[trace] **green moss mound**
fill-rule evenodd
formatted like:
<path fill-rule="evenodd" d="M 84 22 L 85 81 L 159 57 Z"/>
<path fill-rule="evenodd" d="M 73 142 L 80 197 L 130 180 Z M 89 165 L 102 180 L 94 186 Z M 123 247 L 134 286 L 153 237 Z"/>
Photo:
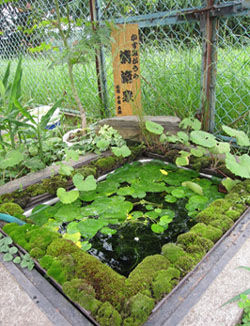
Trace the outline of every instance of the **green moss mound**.
<path fill-rule="evenodd" d="M 214 242 L 215 242 L 221 237 L 223 233 L 220 229 L 210 225 L 206 225 L 203 223 L 198 223 L 190 229 L 190 232 L 193 232 L 204 238 L 208 239 Z"/>
<path fill-rule="evenodd" d="M 96 314 L 96 319 L 100 325 L 105 326 L 118 326 L 122 325 L 122 319 L 119 313 L 109 302 L 104 302 L 106 303 L 103 303 L 98 311 L 97 316 Z"/>
<path fill-rule="evenodd" d="M 145 258 L 130 274 L 127 280 L 126 281 L 126 285 L 127 285 L 129 289 L 129 293 L 133 294 L 137 294 L 139 292 L 149 288 L 152 281 L 157 271 L 162 270 L 167 270 L 170 265 L 170 263 L 168 259 L 167 259 L 162 255 L 153 255 Z"/>
<path fill-rule="evenodd" d="M 184 255 L 185 253 L 185 251 L 179 246 L 173 243 L 168 243 L 164 245 L 163 244 L 162 251 L 162 255 L 168 259 L 171 263 L 175 263 L 178 259 L 180 257 Z"/>
<path fill-rule="evenodd" d="M 16 217 L 23 213 L 24 211 L 18 204 L 11 202 L 6 202 L 8 203 L 1 204 L 0 207 L 0 213 L 8 214 L 12 216 Z"/>
<path fill-rule="evenodd" d="M 175 280 L 178 280 L 180 277 L 180 272 L 178 269 L 171 267 L 170 266 L 167 270 L 163 270 L 159 271 L 156 273 L 152 282 L 152 289 L 154 297 L 156 300 L 160 300 L 163 296 L 171 291 L 175 284 Z"/>
<path fill-rule="evenodd" d="M 141 324 L 145 322 L 154 307 L 155 304 L 153 299 L 140 293 L 138 293 L 138 294 L 130 298 L 127 304 L 126 311 L 129 316 L 131 321 L 134 320 L 137 324 L 139 320 Z"/>

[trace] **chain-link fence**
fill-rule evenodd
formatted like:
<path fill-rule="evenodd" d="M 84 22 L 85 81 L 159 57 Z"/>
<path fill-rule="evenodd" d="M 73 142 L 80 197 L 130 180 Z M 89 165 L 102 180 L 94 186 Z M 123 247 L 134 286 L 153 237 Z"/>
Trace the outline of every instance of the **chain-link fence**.
<path fill-rule="evenodd" d="M 156 115 L 176 115 L 183 117 L 192 113 L 201 114 L 208 120 L 207 128 L 219 133 L 222 122 L 240 128 L 247 128 L 247 114 L 249 110 L 249 39 L 247 29 L 249 25 L 247 2 L 219 0 L 113 0 L 60 0 L 61 11 L 65 11 L 67 1 L 70 9 L 70 17 L 76 21 L 80 19 L 80 23 L 71 42 L 81 38 L 83 21 L 91 21 L 91 17 L 102 22 L 106 20 L 121 24 L 138 23 L 140 36 L 140 48 L 142 103 L 145 114 Z M 53 1 L 43 0 L 37 1 L 19 0 L 14 2 L 7 2 L 0 5 L 0 77 L 3 76 L 4 70 L 9 60 L 13 61 L 12 66 L 13 71 L 19 54 L 23 53 L 23 76 L 22 85 L 24 102 L 32 98 L 34 105 L 53 103 L 64 94 L 66 100 L 64 106 L 69 109 L 76 109 L 65 64 L 48 69 L 53 54 L 53 47 L 60 47 L 56 37 L 39 32 L 39 28 L 32 28 L 40 22 L 34 20 L 34 9 L 42 17 L 50 18 L 55 9 Z M 98 83 L 95 57 L 85 65 L 78 65 L 74 73 L 81 100 L 89 119 L 96 119 L 107 113 L 114 114 L 114 96 L 112 58 L 110 48 L 106 46 L 99 52 L 98 67 L 100 75 Z M 30 49 L 43 44 L 43 51 L 31 53 Z"/>

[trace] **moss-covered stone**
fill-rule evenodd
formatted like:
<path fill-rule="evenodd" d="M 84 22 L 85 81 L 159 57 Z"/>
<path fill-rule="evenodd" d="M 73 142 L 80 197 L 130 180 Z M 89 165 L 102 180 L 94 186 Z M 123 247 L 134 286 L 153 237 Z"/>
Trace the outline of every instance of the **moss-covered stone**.
<path fill-rule="evenodd" d="M 160 300 L 163 295 L 168 293 L 173 289 L 174 285 L 172 281 L 174 279 L 179 279 L 180 275 L 180 271 L 177 269 L 169 266 L 168 270 L 163 270 L 156 273 L 152 282 L 152 289 L 154 297 L 156 300 Z"/>
<path fill-rule="evenodd" d="M 151 298 L 140 293 L 139 293 L 134 296 L 130 298 L 127 304 L 125 309 L 128 316 L 132 317 L 135 320 L 140 320 L 141 324 L 145 322 L 154 307 L 154 300 Z"/>
<path fill-rule="evenodd" d="M 73 301 L 77 302 L 83 307 L 87 310 L 92 311 L 90 312 L 94 313 L 97 311 L 101 304 L 98 300 L 95 299 L 95 291 L 93 287 L 84 280 L 82 279 L 72 279 L 72 280 L 63 284 L 63 289 L 64 293 L 70 297 Z"/>
<path fill-rule="evenodd" d="M 166 257 L 171 263 L 175 263 L 178 259 L 180 257 L 184 255 L 185 253 L 185 251 L 179 246 L 173 243 L 168 243 L 164 245 L 163 245 L 161 254 Z"/>
<path fill-rule="evenodd" d="M 95 162 L 95 165 L 98 169 L 104 171 L 102 170 L 106 171 L 112 168 L 116 163 L 116 159 L 112 156 L 108 156 L 110 157 L 101 158 Z"/>
<path fill-rule="evenodd" d="M 3 213 L 8 214 L 15 217 L 18 215 L 22 214 L 24 212 L 22 208 L 17 204 L 12 202 L 6 202 L 8 203 L 1 204 L 0 207 L 0 213 Z"/>
<path fill-rule="evenodd" d="M 59 175 L 57 176 L 51 177 L 42 181 L 41 186 L 42 188 L 46 189 L 46 193 L 47 192 L 50 194 L 55 195 L 58 188 L 63 187 L 61 188 L 66 188 L 68 182 L 66 178 L 66 177 Z"/>
<path fill-rule="evenodd" d="M 93 286 L 96 292 L 96 298 L 101 301 L 109 301 L 116 309 L 120 309 L 127 295 L 125 284 L 125 277 L 117 273 L 106 265 L 101 263 L 99 260 L 78 248 L 79 250 L 71 254 L 74 259 L 76 266 L 76 277 L 85 279 L 89 283 Z"/>
<path fill-rule="evenodd" d="M 182 246 L 184 250 L 188 251 L 188 248 L 192 245 L 196 245 L 200 247 L 201 251 L 204 250 L 207 252 L 208 251 L 213 247 L 213 242 L 210 240 L 200 236 L 197 234 L 193 232 L 189 232 L 182 234 L 177 237 L 177 244 L 181 245 Z"/>
<path fill-rule="evenodd" d="M 37 259 L 42 258 L 45 254 L 45 250 L 43 250 L 40 248 L 34 247 L 36 248 L 33 248 L 31 249 L 30 254 L 33 258 Z"/>
<path fill-rule="evenodd" d="M 103 303 L 98 311 L 96 318 L 96 319 L 100 325 L 105 326 L 120 326 L 122 323 L 122 319 L 120 315 L 116 309 L 108 302 L 104 302 L 106 303 Z"/>
<path fill-rule="evenodd" d="M 77 246 L 76 247 L 72 241 L 65 239 L 59 238 L 55 240 L 48 246 L 47 251 L 47 255 L 53 256 L 54 257 L 58 257 L 62 255 L 72 254 L 72 253 L 76 252 L 81 249 L 79 249 Z"/>
<path fill-rule="evenodd" d="M 232 209 L 230 210 L 228 210 L 225 214 L 227 217 L 234 221 L 235 221 L 241 216 L 242 212 L 238 210 Z"/>
<path fill-rule="evenodd" d="M 77 173 L 83 174 L 81 175 L 84 177 L 88 177 L 86 176 L 92 175 L 96 176 L 97 175 L 97 171 L 96 167 L 92 166 L 84 166 L 80 168 L 75 170 L 73 173 L 73 175 Z"/>
<path fill-rule="evenodd" d="M 168 259 L 167 259 L 162 255 L 152 255 L 154 256 L 149 256 L 144 259 L 130 274 L 126 282 L 127 285 L 131 294 L 135 294 L 149 288 L 152 281 L 157 271 L 162 270 L 167 270 L 170 265 L 170 263 Z"/>
<path fill-rule="evenodd" d="M 225 232 L 233 226 L 233 221 L 229 218 L 225 216 L 221 219 L 216 219 L 210 222 L 210 225 L 215 226 L 213 227 L 220 228 L 224 234 L 224 232 Z"/>
<path fill-rule="evenodd" d="M 60 261 L 56 259 L 53 259 L 52 263 L 49 268 L 48 267 L 47 273 L 50 277 L 54 278 L 57 282 L 61 284 L 61 285 L 67 281 L 67 278 L 62 267 L 62 265 Z"/>
<path fill-rule="evenodd" d="M 219 199 L 215 200 L 215 201 L 211 203 L 209 207 L 213 207 L 216 211 L 216 212 L 220 213 L 224 213 L 225 212 L 229 209 L 231 208 L 232 204 L 231 202 L 225 199 Z"/>
<path fill-rule="evenodd" d="M 215 242 L 221 237 L 223 233 L 221 230 L 210 225 L 206 225 L 203 223 L 198 223 L 190 229 L 190 232 L 193 232 L 201 236 L 214 242 Z"/>
<path fill-rule="evenodd" d="M 54 259 L 54 257 L 47 255 L 43 256 L 40 260 L 39 258 L 39 263 L 44 269 L 48 270 L 52 264 Z"/>
<path fill-rule="evenodd" d="M 184 256 L 179 257 L 179 258 L 174 265 L 178 270 L 180 270 L 182 278 L 184 276 L 193 269 L 196 264 L 195 259 L 190 256 L 190 255 L 187 254 Z"/>

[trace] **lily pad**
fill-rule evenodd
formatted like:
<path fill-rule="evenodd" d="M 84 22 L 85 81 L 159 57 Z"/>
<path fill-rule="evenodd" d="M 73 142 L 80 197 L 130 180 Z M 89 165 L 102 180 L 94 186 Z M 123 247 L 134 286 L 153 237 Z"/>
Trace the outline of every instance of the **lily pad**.
<path fill-rule="evenodd" d="M 91 191 L 95 190 L 97 186 L 96 181 L 96 180 L 93 175 L 89 175 L 85 180 L 83 180 L 83 176 L 79 173 L 78 173 L 74 175 L 72 180 L 76 188 L 80 191 Z"/>
<path fill-rule="evenodd" d="M 62 203 L 67 204 L 74 203 L 72 202 L 76 201 L 79 196 L 79 191 L 73 190 L 67 192 L 64 188 L 58 188 L 57 191 L 57 196 L 60 200 Z"/>

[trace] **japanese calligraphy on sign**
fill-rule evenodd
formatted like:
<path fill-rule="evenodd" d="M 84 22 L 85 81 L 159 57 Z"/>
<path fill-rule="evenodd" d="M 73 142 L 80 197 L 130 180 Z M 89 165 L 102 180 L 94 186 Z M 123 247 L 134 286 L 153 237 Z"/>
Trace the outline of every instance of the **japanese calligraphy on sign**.
<path fill-rule="evenodd" d="M 112 45 L 113 65 L 115 92 L 116 114 L 119 116 L 123 116 L 136 114 L 139 111 L 141 111 L 141 98 L 140 77 L 139 44 L 138 24 L 128 24 L 126 25 L 118 25 L 112 32 L 112 36 L 115 41 Z"/>

